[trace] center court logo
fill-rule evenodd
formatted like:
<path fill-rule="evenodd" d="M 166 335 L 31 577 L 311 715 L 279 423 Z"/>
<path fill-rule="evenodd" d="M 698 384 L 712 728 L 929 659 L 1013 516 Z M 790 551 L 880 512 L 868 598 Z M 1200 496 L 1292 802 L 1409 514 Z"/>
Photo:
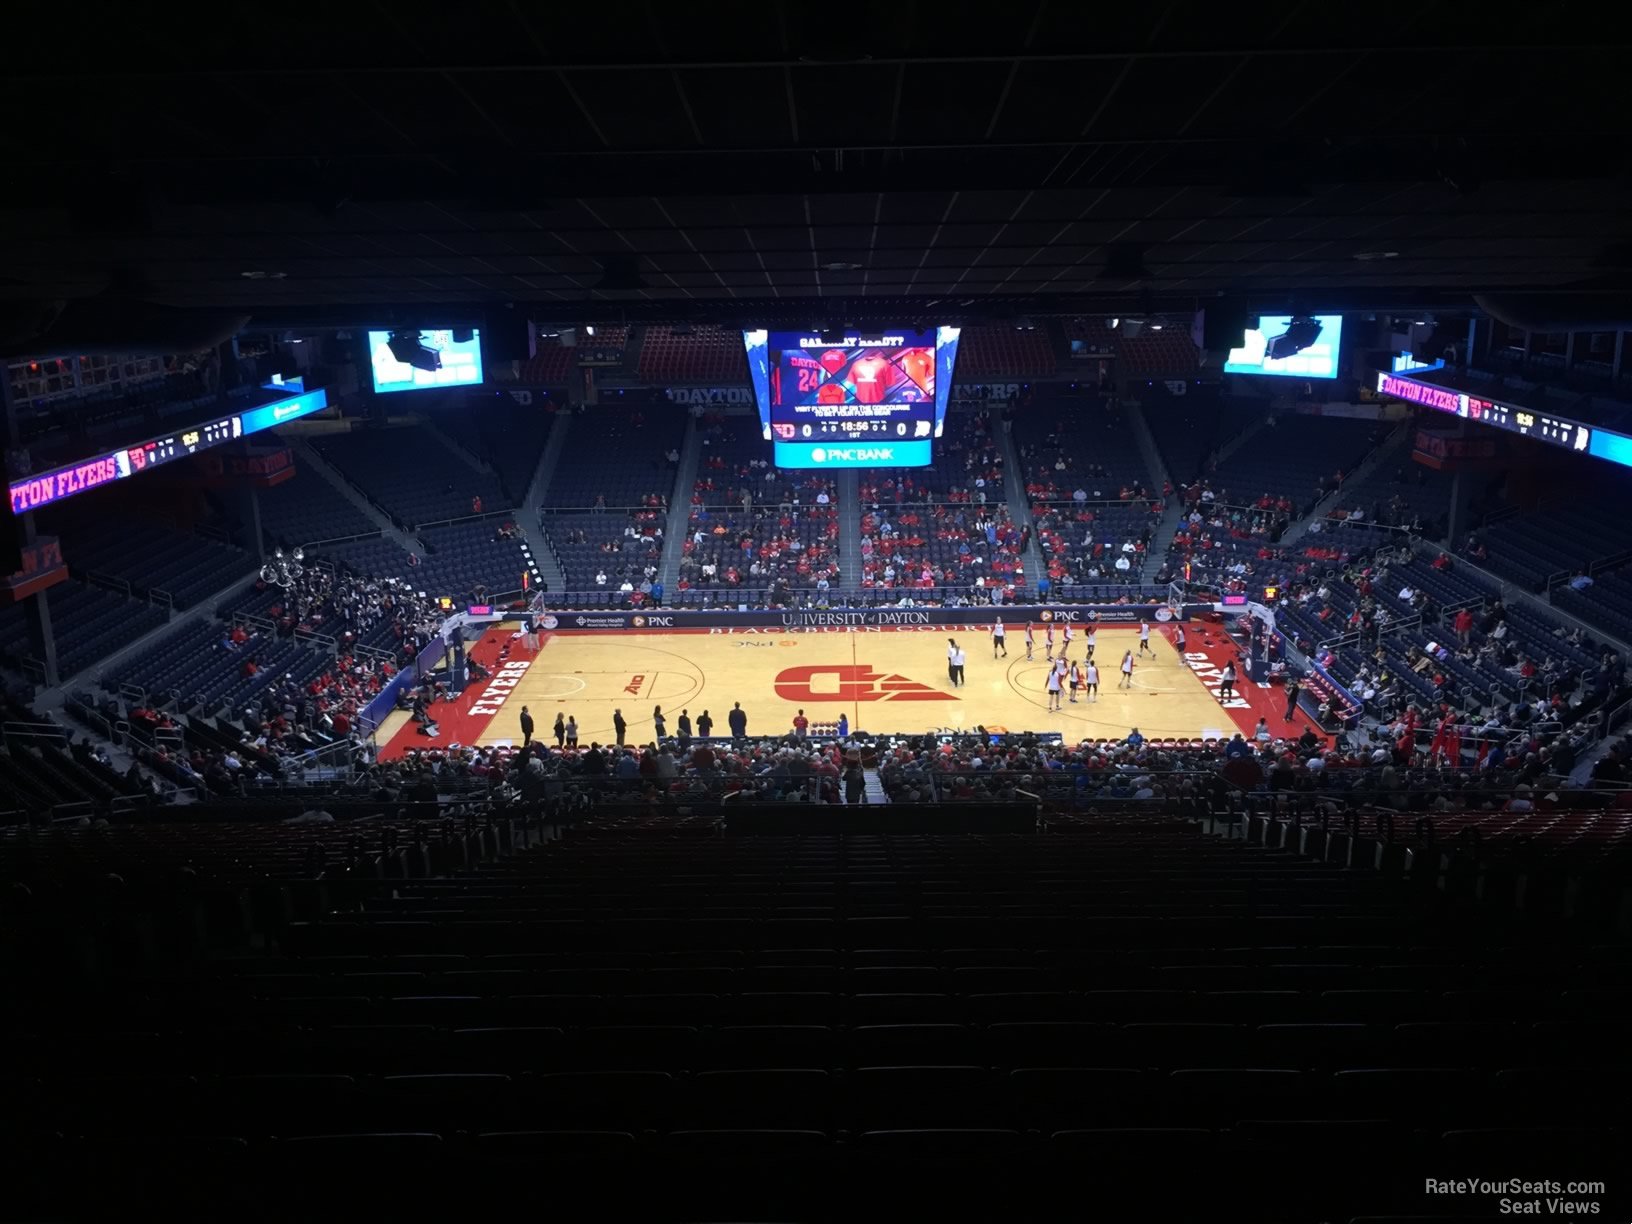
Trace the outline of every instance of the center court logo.
<path fill-rule="evenodd" d="M 867 665 L 808 665 L 782 670 L 773 681 L 776 694 L 782 700 L 796 702 L 954 701 L 958 698 L 902 676 L 877 672 Z M 823 683 L 819 692 L 815 685 L 819 677 Z"/>

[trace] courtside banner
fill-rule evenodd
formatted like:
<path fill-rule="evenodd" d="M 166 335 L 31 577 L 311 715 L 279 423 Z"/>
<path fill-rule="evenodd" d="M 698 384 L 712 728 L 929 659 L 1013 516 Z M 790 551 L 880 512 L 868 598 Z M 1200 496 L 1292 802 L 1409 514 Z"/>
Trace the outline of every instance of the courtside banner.
<path fill-rule="evenodd" d="M 627 629 L 646 631 L 667 629 L 784 631 L 789 632 L 900 629 L 933 629 L 943 627 L 962 627 L 989 630 L 995 616 L 991 606 L 963 608 L 800 609 L 738 612 L 725 610 L 626 612 L 550 612 L 539 621 L 545 631 L 604 630 Z M 1021 633 L 1028 622 L 1040 633 L 1048 626 L 1129 625 L 1147 621 L 1158 624 L 1185 620 L 1213 609 L 1208 604 L 1188 605 L 1176 611 L 1167 605 L 1140 605 L 1072 606 L 1003 609 L 1001 615 L 1007 630 Z"/>

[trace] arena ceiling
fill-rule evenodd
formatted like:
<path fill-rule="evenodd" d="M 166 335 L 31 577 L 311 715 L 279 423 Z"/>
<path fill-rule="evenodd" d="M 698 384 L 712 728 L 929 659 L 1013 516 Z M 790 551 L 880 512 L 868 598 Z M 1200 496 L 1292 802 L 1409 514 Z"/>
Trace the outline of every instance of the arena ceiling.
<path fill-rule="evenodd" d="M 853 18 L 771 3 L 543 5 L 481 0 L 454 6 L 415 2 L 329 5 L 297 27 L 243 5 L 212 10 L 207 21 L 149 6 L 43 6 L 8 14 L 12 49 L 0 93 L 14 121 L 1 132 L 12 186 L 0 208 L 0 298 L 15 304 L 116 294 L 174 306 L 244 308 L 266 323 L 343 322 L 393 306 L 421 312 L 521 301 L 543 319 L 814 317 L 906 301 L 956 317 L 1192 306 L 1226 293 L 1268 303 L 1369 307 L 1463 303 L 1476 291 L 1624 298 L 1632 282 L 1632 161 L 1623 89 L 1628 40 L 1605 10 L 1425 1 L 1366 18 L 1346 5 L 1079 4 L 1074 0 L 1017 0 L 1005 5 L 898 0 Z"/>

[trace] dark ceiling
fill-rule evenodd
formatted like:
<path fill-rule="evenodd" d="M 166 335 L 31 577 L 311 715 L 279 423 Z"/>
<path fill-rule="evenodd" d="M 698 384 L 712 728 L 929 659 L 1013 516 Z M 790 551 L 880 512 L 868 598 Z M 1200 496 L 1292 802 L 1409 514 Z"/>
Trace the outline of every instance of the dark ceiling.
<path fill-rule="evenodd" d="M 524 301 L 540 318 L 724 318 L 886 308 L 894 298 L 959 316 L 1191 306 L 1222 294 L 1314 306 L 1446 305 L 1479 290 L 1624 297 L 1632 282 L 1632 189 L 1625 85 L 1629 43 L 1605 8 L 1420 2 L 1361 15 L 1349 5 L 1087 4 L 1063 0 L 865 5 L 854 17 L 767 3 L 414 3 L 325 5 L 295 25 L 254 6 L 220 6 L 201 19 L 148 6 L 55 5 L 8 11 L 8 73 L 0 84 L 11 189 L 0 207 L 0 297 L 15 302 L 112 294 L 179 306 L 243 307 L 268 324 L 339 322 L 467 304 Z"/>

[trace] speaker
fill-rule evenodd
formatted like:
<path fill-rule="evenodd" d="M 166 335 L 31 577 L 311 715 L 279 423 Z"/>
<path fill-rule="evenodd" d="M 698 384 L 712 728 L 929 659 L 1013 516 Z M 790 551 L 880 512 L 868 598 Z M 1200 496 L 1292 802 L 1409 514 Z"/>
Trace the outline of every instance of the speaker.
<path fill-rule="evenodd" d="M 1245 343 L 1245 333 L 1253 321 L 1245 307 L 1229 302 L 1211 302 L 1205 307 L 1202 330 L 1203 336 L 1202 348 L 1211 351 L 1226 351 L 1243 347 Z"/>
<path fill-rule="evenodd" d="M 484 359 L 488 364 L 529 360 L 536 355 L 537 328 L 523 310 L 513 307 L 499 307 L 488 312 L 486 331 L 484 338 Z"/>
<path fill-rule="evenodd" d="M 1411 355 L 1415 361 L 1425 364 L 1430 364 L 1444 358 L 1446 349 L 1455 341 L 1447 327 L 1436 324 L 1431 327 L 1412 327 Z"/>

